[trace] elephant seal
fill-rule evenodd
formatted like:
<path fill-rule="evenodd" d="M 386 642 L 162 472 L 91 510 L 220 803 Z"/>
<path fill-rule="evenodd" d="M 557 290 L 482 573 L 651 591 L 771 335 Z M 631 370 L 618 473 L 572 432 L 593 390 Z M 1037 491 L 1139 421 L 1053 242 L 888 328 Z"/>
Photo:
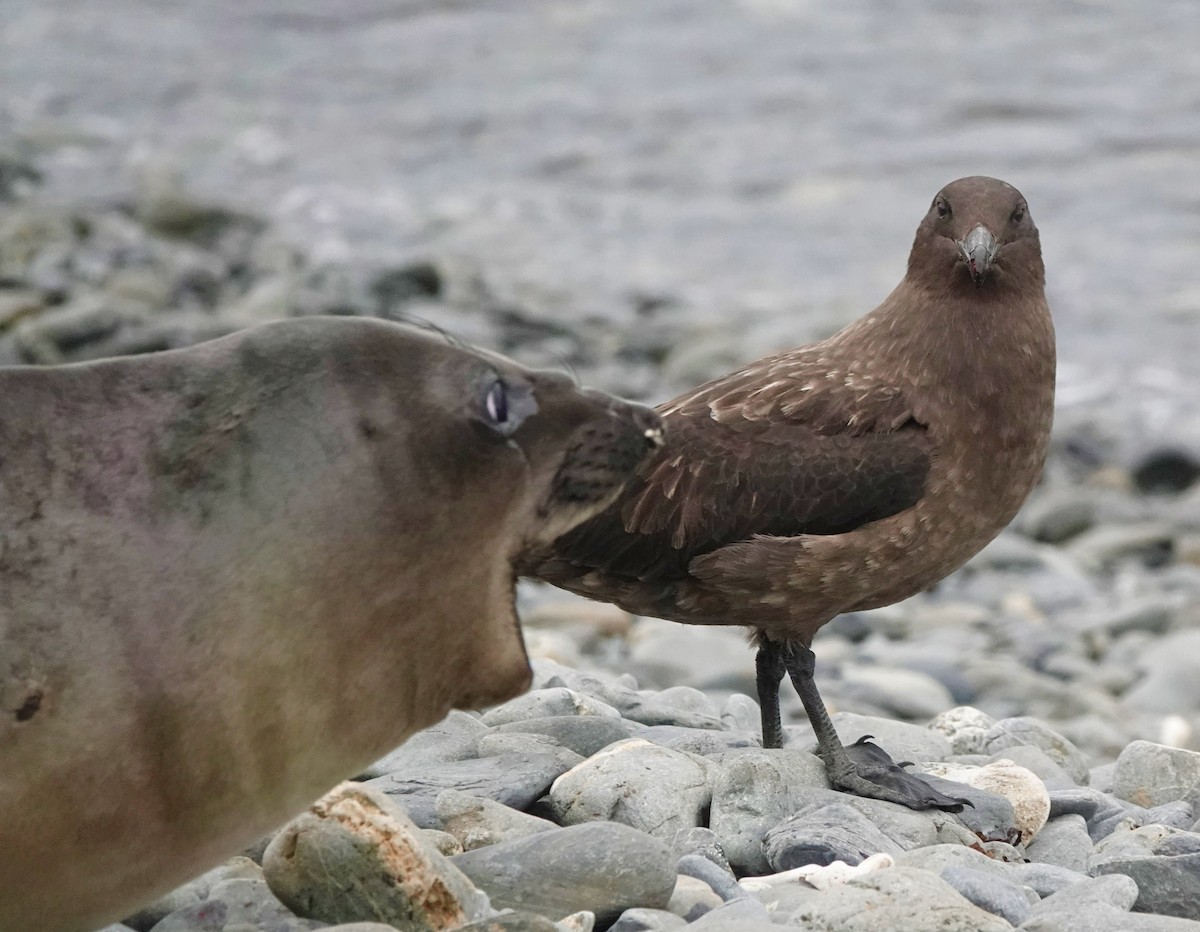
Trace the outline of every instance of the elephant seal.
<path fill-rule="evenodd" d="M 456 346 L 437 334 L 374 319 L 314 318 L 269 324 L 187 349 L 62 367 L 0 368 L 0 929 L 88 930 L 114 920 L 248 845 L 451 709 L 497 703 L 527 688 L 531 676 L 514 608 L 514 581 L 525 555 L 606 507 L 661 436 L 657 414 L 497 356 Z"/>

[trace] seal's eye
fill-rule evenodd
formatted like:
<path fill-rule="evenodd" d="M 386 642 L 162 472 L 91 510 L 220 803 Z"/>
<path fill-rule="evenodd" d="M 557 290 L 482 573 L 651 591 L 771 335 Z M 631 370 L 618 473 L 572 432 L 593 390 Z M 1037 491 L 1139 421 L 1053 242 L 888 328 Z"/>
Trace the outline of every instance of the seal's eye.
<path fill-rule="evenodd" d="M 503 381 L 497 380 L 490 386 L 485 399 L 485 406 L 488 416 L 497 427 L 507 424 L 509 418 L 507 389 Z"/>
<path fill-rule="evenodd" d="M 1025 218 L 1025 206 L 1021 203 L 1013 211 L 1011 218 L 1013 223 L 1019 223 Z"/>
<path fill-rule="evenodd" d="M 950 217 L 952 213 L 951 208 L 947 200 L 939 197 L 935 200 L 934 204 L 937 214 L 940 219 L 946 219 Z"/>

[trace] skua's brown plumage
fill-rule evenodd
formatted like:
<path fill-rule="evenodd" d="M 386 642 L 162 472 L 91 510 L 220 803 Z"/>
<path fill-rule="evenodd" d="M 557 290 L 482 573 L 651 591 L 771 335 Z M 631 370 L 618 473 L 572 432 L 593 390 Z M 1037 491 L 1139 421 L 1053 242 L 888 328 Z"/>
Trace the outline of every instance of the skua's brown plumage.
<path fill-rule="evenodd" d="M 694 624 L 739 624 L 754 627 L 765 747 L 782 745 L 778 687 L 786 670 L 804 703 L 834 786 L 918 808 L 962 806 L 899 767 L 873 743 L 841 745 L 813 681 L 812 639 L 817 630 L 840 613 L 888 605 L 927 588 L 967 561 L 1010 521 L 1041 474 L 1051 428 L 1055 373 L 1055 338 L 1046 299 L 1039 235 L 1020 192 L 1000 180 L 969 176 L 939 191 L 917 231 L 905 277 L 880 306 L 827 340 L 764 358 L 661 405 L 667 441 L 611 507 L 558 540 L 537 562 L 534 575 L 586 596 L 613 602 L 632 612 Z"/>

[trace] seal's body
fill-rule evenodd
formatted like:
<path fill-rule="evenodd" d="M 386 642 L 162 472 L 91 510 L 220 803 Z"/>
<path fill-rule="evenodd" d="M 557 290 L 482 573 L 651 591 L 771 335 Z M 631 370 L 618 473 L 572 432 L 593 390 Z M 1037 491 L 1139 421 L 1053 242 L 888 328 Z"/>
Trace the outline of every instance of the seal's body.
<path fill-rule="evenodd" d="M 530 675 L 513 605 L 515 568 L 528 548 L 547 542 L 608 504 L 657 438 L 657 415 L 497 357 L 453 346 L 437 335 L 379 321 L 330 318 L 274 323 L 186 350 L 56 368 L 0 370 L 0 929 L 93 929 L 243 848 L 452 708 L 501 702 L 527 687 Z"/>

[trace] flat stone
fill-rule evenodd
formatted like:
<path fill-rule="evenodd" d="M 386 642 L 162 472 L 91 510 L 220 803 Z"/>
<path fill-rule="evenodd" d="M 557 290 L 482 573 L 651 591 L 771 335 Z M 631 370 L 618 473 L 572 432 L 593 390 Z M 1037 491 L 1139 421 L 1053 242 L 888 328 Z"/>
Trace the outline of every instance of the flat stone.
<path fill-rule="evenodd" d="M 712 795 L 710 827 L 718 837 L 731 865 L 739 874 L 762 874 L 771 869 L 762 850 L 762 841 L 767 831 L 797 810 L 814 790 L 829 790 L 824 763 L 813 754 L 787 749 L 746 749 L 728 752 L 712 759 L 715 765 L 711 775 Z"/>
<path fill-rule="evenodd" d="M 488 901 L 387 796 L 362 784 L 342 783 L 281 830 L 268 847 L 262 868 L 273 893 L 296 914 L 330 923 L 380 920 L 410 930 L 438 929 L 466 924 L 491 915 Z"/>
<path fill-rule="evenodd" d="M 580 910 L 592 911 L 601 927 L 611 923 L 625 910 L 634 907 L 665 908 L 677 880 L 674 861 L 667 846 L 653 836 L 621 824 L 606 822 L 588 822 L 470 851 L 451 859 L 452 863 L 490 896 L 494 907 L 524 909 L 556 919 Z"/>
<path fill-rule="evenodd" d="M 1147 808 L 1182 799 L 1194 808 L 1200 805 L 1200 753 L 1139 740 L 1130 743 L 1118 756 L 1114 779 L 1113 793 L 1117 796 Z"/>
<path fill-rule="evenodd" d="M 1092 903 L 1100 903 L 1126 911 L 1131 909 L 1138 896 L 1138 885 L 1129 877 L 1123 874 L 1110 874 L 1082 880 L 1047 897 L 1033 907 L 1031 916 L 1047 915 L 1057 912 L 1071 912 Z"/>
<path fill-rule="evenodd" d="M 810 864 L 827 865 L 839 860 L 854 866 L 877 852 L 898 855 L 904 850 L 884 834 L 875 824 L 856 809 L 844 803 L 835 803 L 814 810 L 804 811 L 771 828 L 763 839 L 763 851 L 773 871 L 784 871 Z"/>
<path fill-rule="evenodd" d="M 512 722 L 499 726 L 497 730 L 502 733 L 512 732 L 545 735 L 560 745 L 586 758 L 612 744 L 630 737 L 634 728 L 624 720 L 598 716 L 569 715 L 526 719 Z"/>
<path fill-rule="evenodd" d="M 394 796 L 403 803 L 406 797 L 414 796 L 435 798 L 447 789 L 455 789 L 477 796 L 489 798 L 515 809 L 525 810 L 548 790 L 552 782 L 578 760 L 578 756 L 563 749 L 563 753 L 555 754 L 541 752 L 504 754 L 492 757 L 453 761 L 426 767 L 415 767 L 410 764 L 367 782 L 367 786 Z"/>
<path fill-rule="evenodd" d="M 620 822 L 670 842 L 679 830 L 700 825 L 711 801 L 707 761 L 695 755 L 660 747 L 640 739 L 630 739 L 607 748 L 558 777 L 549 791 L 550 808 L 559 823 L 565 825 L 601 820 Z"/>
<path fill-rule="evenodd" d="M 1019 925 L 1029 914 L 1032 905 L 1020 886 L 1012 881 L 973 869 L 960 867 L 948 867 L 942 870 L 940 876 L 966 899 L 982 909 L 1006 920 L 1013 925 Z"/>
<path fill-rule="evenodd" d="M 747 663 L 750 656 L 744 636 L 738 630 L 718 627 L 694 627 L 652 619 L 641 619 L 635 627 L 629 639 L 629 660 L 639 674 L 645 673 L 649 682 L 666 683 L 688 682 L 701 689 L 754 689 L 753 663 Z"/>
<path fill-rule="evenodd" d="M 462 850 L 466 851 L 551 830 L 557 827 L 553 822 L 508 807 L 489 799 L 473 796 L 457 790 L 446 790 L 437 797 L 437 813 L 444 830 L 456 838 Z"/>
<path fill-rule="evenodd" d="M 1086 872 L 1089 856 L 1092 850 L 1092 840 L 1088 832 L 1086 821 L 1080 814 L 1065 814 L 1049 821 L 1026 848 L 1027 857 L 1033 862 L 1054 864 L 1072 870 Z"/>
<path fill-rule="evenodd" d="M 898 865 L 823 891 L 818 895 L 806 899 L 787 918 L 787 925 L 797 925 L 809 932 L 888 932 L 900 929 L 932 929 L 931 917 L 935 917 L 937 932 L 1009 932 L 1012 927 L 1007 921 L 972 904 L 938 876 L 928 871 Z"/>
<path fill-rule="evenodd" d="M 619 719 L 621 714 L 610 705 L 595 698 L 564 687 L 558 687 L 530 691 L 483 713 L 482 722 L 488 726 L 496 726 L 529 719 L 563 716 L 597 716 Z"/>

